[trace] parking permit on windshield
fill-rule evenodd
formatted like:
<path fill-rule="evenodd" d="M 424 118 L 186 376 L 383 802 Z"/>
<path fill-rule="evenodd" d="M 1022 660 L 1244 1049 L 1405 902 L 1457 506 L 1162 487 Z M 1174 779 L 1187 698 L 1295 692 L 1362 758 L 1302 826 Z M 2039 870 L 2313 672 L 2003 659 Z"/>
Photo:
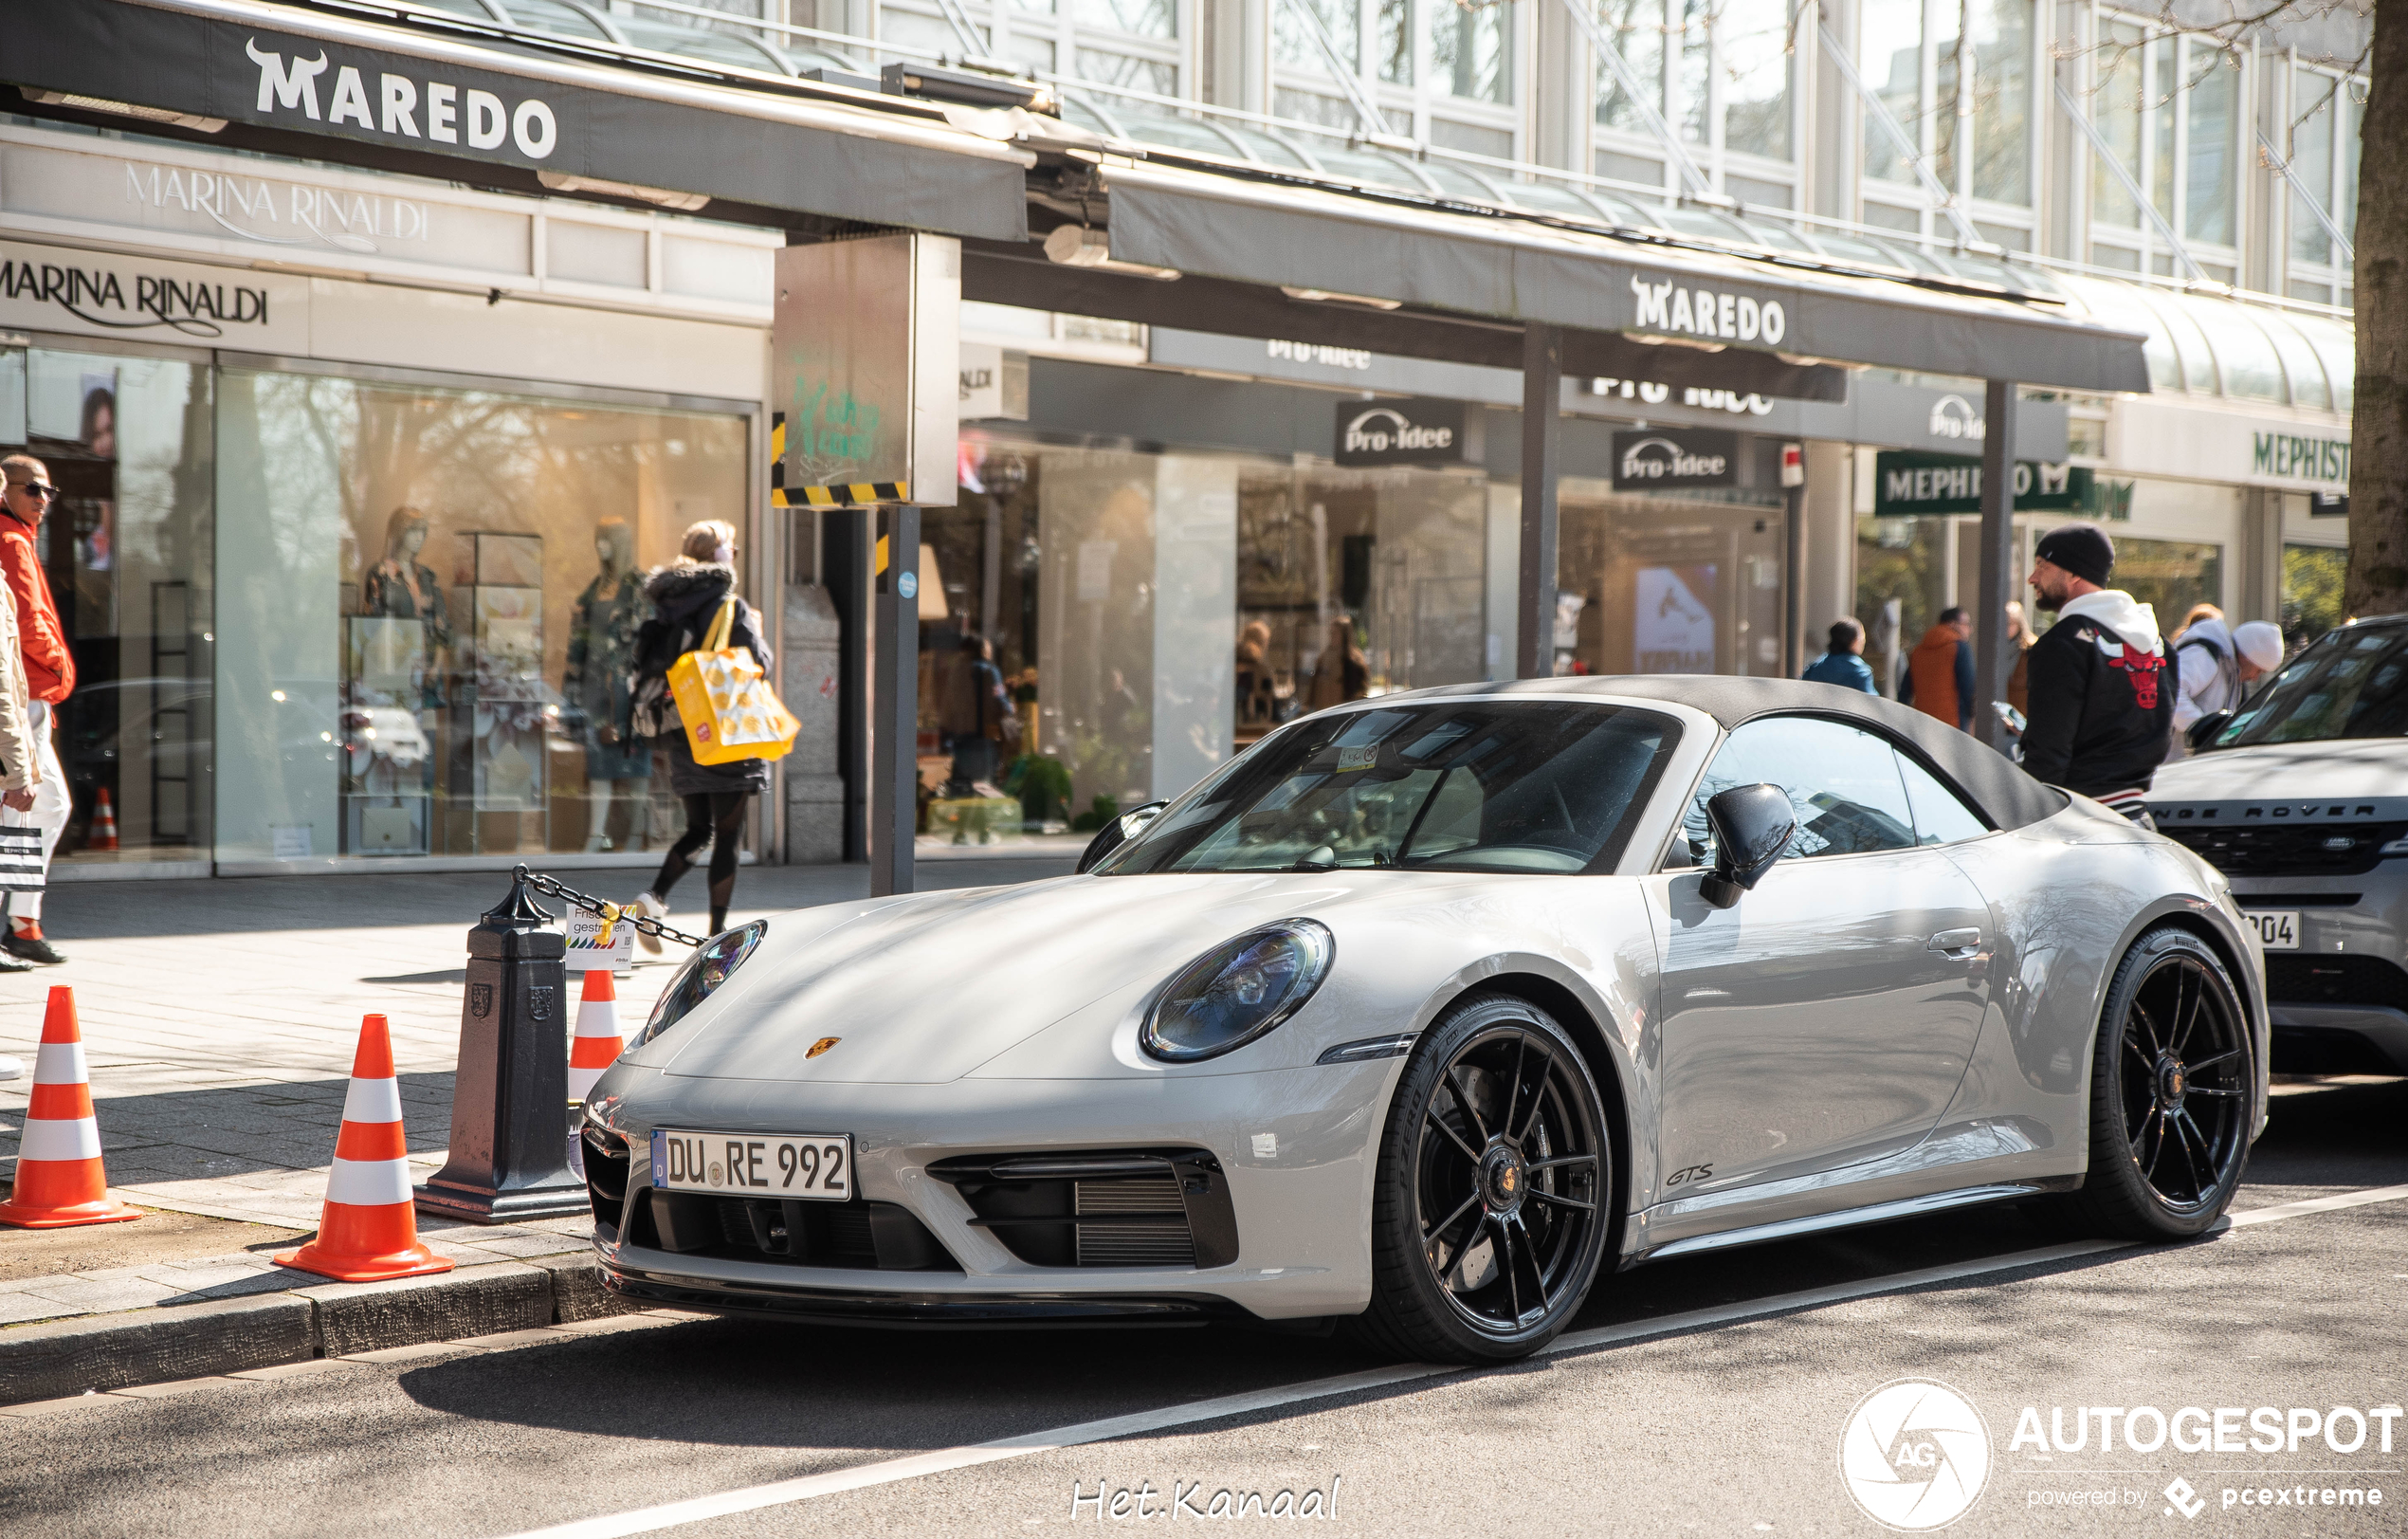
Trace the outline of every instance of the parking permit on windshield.
<path fill-rule="evenodd" d="M 661 1190 L 739 1194 L 843 1201 L 852 1197 L 851 1152 L 849 1135 L 789 1135 L 699 1132 L 656 1128 L 649 1139 L 652 1185 Z"/>

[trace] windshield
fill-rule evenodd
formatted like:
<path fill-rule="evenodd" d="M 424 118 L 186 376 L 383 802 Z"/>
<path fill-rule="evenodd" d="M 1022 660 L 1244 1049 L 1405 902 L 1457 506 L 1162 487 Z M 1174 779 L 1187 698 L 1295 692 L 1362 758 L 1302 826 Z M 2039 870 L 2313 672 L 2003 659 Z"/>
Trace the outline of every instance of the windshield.
<path fill-rule="evenodd" d="M 1651 712 L 1606 705 L 1542 702 L 1447 701 L 1317 715 L 1277 732 L 1175 804 L 1096 869 L 1099 874 L 1273 871 L 1369 868 L 1558 873 L 1611 869 L 1679 732 L 1675 723 Z"/>
<path fill-rule="evenodd" d="M 2216 737 L 2216 748 L 2252 744 L 2393 737 L 2408 732 L 2408 626 L 2337 628 L 2306 650 L 2237 714 Z"/>

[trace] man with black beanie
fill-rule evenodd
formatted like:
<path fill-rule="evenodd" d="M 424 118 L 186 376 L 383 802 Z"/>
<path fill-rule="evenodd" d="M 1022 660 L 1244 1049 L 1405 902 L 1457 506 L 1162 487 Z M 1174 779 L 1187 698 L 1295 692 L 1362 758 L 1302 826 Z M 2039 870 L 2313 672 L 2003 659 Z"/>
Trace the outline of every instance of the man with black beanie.
<path fill-rule="evenodd" d="M 2059 619 L 2029 650 L 2029 723 L 2022 736 L 2023 767 L 2036 779 L 2092 797 L 2145 827 L 2151 826 L 2143 798 L 2168 749 L 2176 698 L 2153 606 L 2136 601 L 2127 592 L 2105 588 L 2116 557 L 2110 538 L 2093 524 L 2071 524 L 2051 531 L 2039 540 L 2029 580 L 2041 609 L 2056 612 Z"/>

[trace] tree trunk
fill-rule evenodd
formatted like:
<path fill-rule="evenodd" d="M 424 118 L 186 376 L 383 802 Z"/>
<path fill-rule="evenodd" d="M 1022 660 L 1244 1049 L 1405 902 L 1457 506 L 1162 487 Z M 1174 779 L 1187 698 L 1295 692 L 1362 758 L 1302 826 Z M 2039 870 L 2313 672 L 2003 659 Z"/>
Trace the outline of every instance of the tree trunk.
<path fill-rule="evenodd" d="M 2408 611 L 2408 0 L 2375 0 L 2369 98 L 2362 124 L 2355 249 L 2356 393 L 2353 421 L 2346 605 L 2352 616 Z"/>

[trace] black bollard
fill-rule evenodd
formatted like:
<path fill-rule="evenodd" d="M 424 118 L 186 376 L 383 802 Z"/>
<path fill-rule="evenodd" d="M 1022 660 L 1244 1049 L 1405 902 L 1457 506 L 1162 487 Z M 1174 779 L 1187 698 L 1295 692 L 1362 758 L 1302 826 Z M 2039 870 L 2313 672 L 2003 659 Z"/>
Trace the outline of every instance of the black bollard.
<path fill-rule="evenodd" d="M 561 1125 L 566 1100 L 564 931 L 529 893 L 521 868 L 507 897 L 469 930 L 467 973 L 447 1162 L 415 1195 L 416 1207 L 429 1215 L 490 1224 L 577 1214 L 590 1206 L 587 1187 L 567 1165 Z"/>

